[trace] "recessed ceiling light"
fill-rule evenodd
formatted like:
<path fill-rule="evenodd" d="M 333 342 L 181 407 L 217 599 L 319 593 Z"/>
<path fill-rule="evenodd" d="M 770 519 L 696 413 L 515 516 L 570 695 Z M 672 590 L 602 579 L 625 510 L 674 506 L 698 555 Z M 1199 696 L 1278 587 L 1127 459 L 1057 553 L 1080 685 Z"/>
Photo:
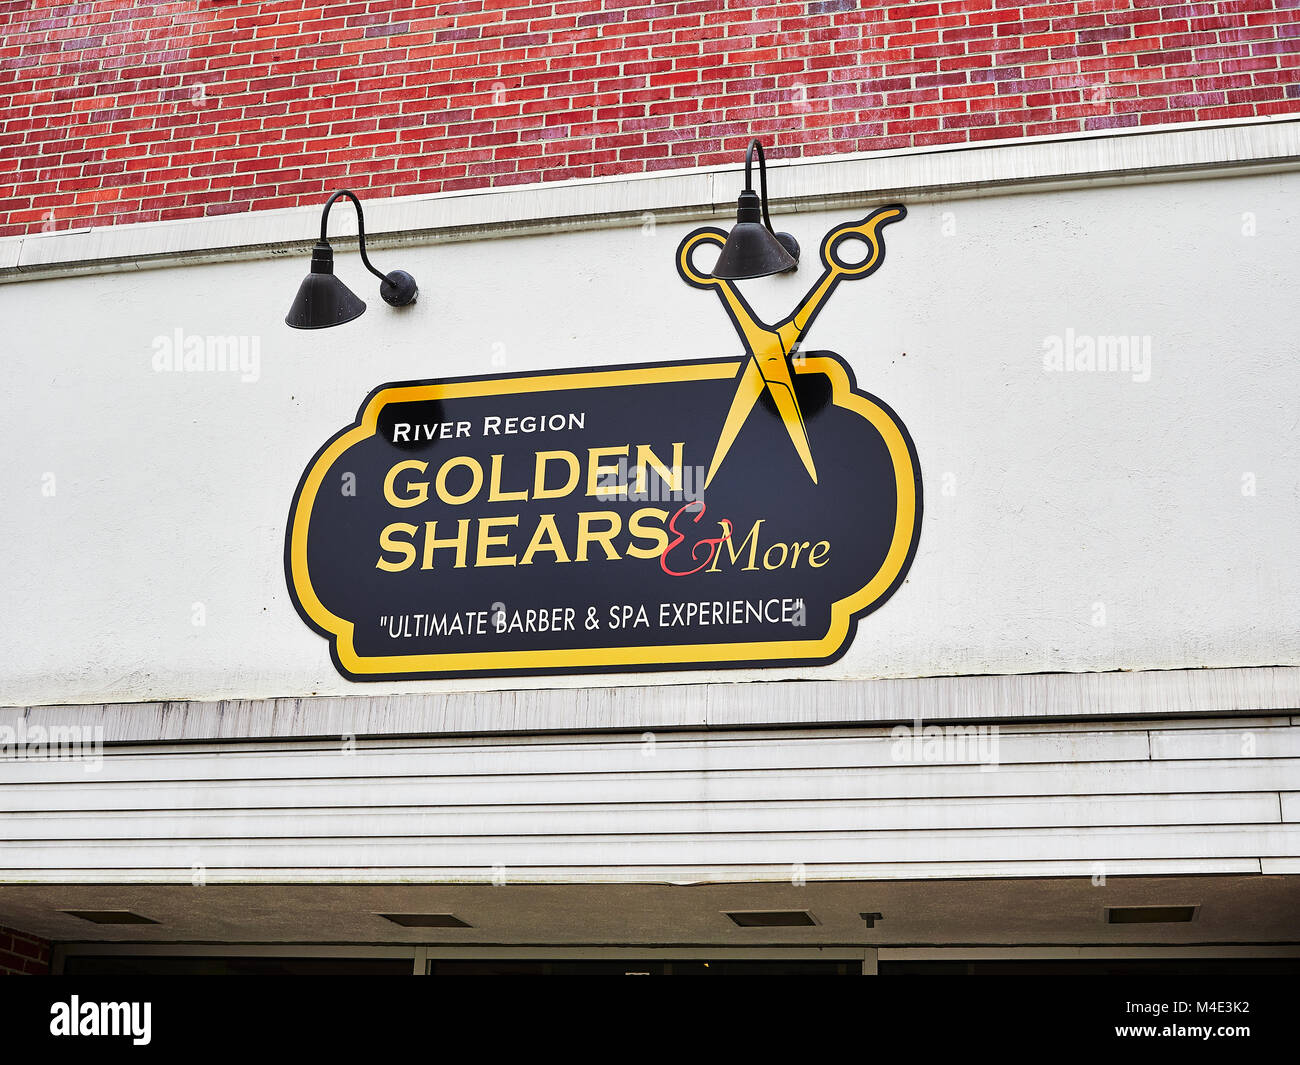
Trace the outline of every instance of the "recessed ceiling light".
<path fill-rule="evenodd" d="M 158 921 L 124 910 L 91 910 L 77 911 L 69 910 L 63 912 L 67 914 L 95 924 L 112 925 L 158 924 Z"/>
<path fill-rule="evenodd" d="M 1191 922 L 1194 918 L 1197 906 L 1142 906 L 1140 907 L 1110 907 L 1106 908 L 1107 924 L 1133 924 L 1180 923 Z"/>
<path fill-rule="evenodd" d="M 451 914 L 385 914 L 378 914 L 378 916 L 404 927 L 468 928 L 473 926 Z"/>
<path fill-rule="evenodd" d="M 813 926 L 817 923 L 808 911 L 729 911 L 724 913 L 739 927 L 760 927 L 764 928 L 785 927 L 800 927 Z"/>

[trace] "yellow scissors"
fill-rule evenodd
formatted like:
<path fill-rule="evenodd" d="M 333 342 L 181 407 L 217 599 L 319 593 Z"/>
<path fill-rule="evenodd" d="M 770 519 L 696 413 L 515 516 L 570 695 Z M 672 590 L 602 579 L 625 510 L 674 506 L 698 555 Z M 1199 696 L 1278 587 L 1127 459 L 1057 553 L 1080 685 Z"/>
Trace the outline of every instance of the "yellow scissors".
<path fill-rule="evenodd" d="M 692 264 L 693 253 L 703 244 L 725 245 L 727 232 L 713 227 L 700 228 L 687 235 L 679 245 L 677 259 L 678 274 L 689 284 L 700 289 L 714 289 L 737 330 L 749 356 L 739 374 L 739 384 L 719 437 L 704 486 L 711 482 L 752 409 L 765 389 L 770 393 L 793 444 L 814 483 L 818 479 L 802 415 L 794 389 L 790 359 L 821 308 L 841 280 L 864 278 L 876 270 L 885 258 L 879 231 L 883 226 L 906 217 L 906 207 L 897 204 L 879 208 L 860 221 L 839 226 L 824 236 L 820 253 L 824 271 L 791 315 L 774 327 L 761 322 L 731 281 L 697 271 Z M 844 263 L 837 253 L 842 242 L 851 239 L 866 242 L 870 253 L 859 263 Z"/>

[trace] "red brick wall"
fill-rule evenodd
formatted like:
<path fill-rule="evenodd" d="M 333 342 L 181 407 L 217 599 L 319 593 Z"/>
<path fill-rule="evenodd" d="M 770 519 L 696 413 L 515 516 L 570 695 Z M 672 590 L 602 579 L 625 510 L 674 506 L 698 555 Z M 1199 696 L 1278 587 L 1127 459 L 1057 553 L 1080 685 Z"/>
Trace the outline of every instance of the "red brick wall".
<path fill-rule="evenodd" d="M 754 4 L 728 0 L 553 0 L 293 2 L 0 0 L 0 235 L 274 208 L 313 202 L 342 184 L 383 196 L 708 165 L 735 160 L 752 133 L 787 157 L 1300 111 L 1300 0 L 1234 0 L 1184 4 L 1119 0 L 1025 3 L 1014 0 L 948 0 L 891 5 L 839 0 Z"/>
<path fill-rule="evenodd" d="M 15 975 L 48 974 L 50 969 L 50 944 L 46 941 L 15 930 L 0 926 L 0 975 Z"/>

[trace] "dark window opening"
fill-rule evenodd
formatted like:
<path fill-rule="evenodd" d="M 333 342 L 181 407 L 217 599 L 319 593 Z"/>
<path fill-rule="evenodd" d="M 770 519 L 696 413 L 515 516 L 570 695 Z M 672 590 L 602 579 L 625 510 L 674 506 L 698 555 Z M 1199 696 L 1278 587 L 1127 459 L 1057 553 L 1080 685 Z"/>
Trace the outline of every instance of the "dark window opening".
<path fill-rule="evenodd" d="M 175 975 L 275 975 L 298 976 L 321 975 L 337 976 L 412 975 L 413 963 L 410 958 L 331 958 L 216 956 L 211 957 L 128 955 L 71 955 L 65 958 L 63 969 L 64 975 L 87 976 L 114 975 L 166 976 Z"/>

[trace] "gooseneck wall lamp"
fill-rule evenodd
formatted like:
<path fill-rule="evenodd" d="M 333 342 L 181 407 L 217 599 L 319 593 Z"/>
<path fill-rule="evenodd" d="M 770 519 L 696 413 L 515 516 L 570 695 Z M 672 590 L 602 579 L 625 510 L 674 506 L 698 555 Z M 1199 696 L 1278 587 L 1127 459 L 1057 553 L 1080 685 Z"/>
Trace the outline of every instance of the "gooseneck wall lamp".
<path fill-rule="evenodd" d="M 405 306 L 415 303 L 418 293 L 417 283 L 409 273 L 399 270 L 383 274 L 371 264 L 366 253 L 363 211 L 358 197 L 349 190 L 340 190 L 333 193 L 325 203 L 322 214 L 320 238 L 313 247 L 310 272 L 303 280 L 285 320 L 288 326 L 298 329 L 318 329 L 343 324 L 361 316 L 367 305 L 334 275 L 332 248 L 327 237 L 327 226 L 330 209 L 340 197 L 347 197 L 353 202 L 357 213 L 359 249 L 362 261 L 367 269 L 380 279 L 380 295 L 385 302 L 393 306 Z"/>
<path fill-rule="evenodd" d="M 798 264 L 799 246 L 792 234 L 773 232 L 769 216 L 765 158 L 761 143 L 756 138 L 748 144 L 745 166 L 745 187 L 738 199 L 736 224 L 728 237 L 713 269 L 713 276 L 730 280 L 756 278 L 795 270 Z M 761 196 L 753 191 L 752 166 L 755 152 L 758 158 Z"/>

